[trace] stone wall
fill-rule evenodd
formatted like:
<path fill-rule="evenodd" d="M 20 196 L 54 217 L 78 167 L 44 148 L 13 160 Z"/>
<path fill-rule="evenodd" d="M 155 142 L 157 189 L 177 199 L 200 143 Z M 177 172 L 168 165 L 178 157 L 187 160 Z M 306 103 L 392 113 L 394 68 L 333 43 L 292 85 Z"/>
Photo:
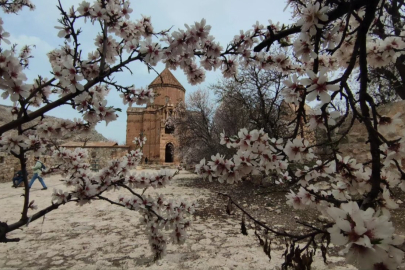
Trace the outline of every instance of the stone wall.
<path fill-rule="evenodd" d="M 133 141 L 135 137 L 139 137 L 141 135 L 146 136 L 147 140 L 145 145 L 143 149 L 144 155 L 148 157 L 148 159 L 152 161 L 154 160 L 158 161 L 160 153 L 159 151 L 161 127 L 162 110 L 157 109 L 152 106 L 145 108 L 129 108 L 127 112 L 127 132 L 126 145 L 130 147 L 131 151 L 135 149 L 135 145 Z"/>
<path fill-rule="evenodd" d="M 0 179 L 0 183 L 11 182 L 13 177 L 15 173 L 21 170 L 20 165 L 20 161 L 13 156 L 4 152 L 0 152 L 0 172 L 1 170 Z M 30 154 L 27 158 L 27 167 L 28 179 L 32 178 L 33 172 L 32 168 L 35 164 L 34 155 Z M 42 155 L 44 156 L 40 156 L 40 161 L 42 161 L 47 168 L 49 168 L 56 165 L 52 157 L 47 155 Z"/>
<path fill-rule="evenodd" d="M 16 172 L 20 170 L 19 160 L 13 156 L 4 152 L 0 152 L 0 182 L 11 182 L 13 176 Z M 99 133 L 98 133 L 94 128 L 85 133 L 72 132 L 68 132 L 58 139 L 57 143 L 62 144 L 67 140 L 74 141 L 78 141 L 86 139 L 92 141 L 107 141 L 107 139 Z M 11 108 L 10 106 L 0 105 L 0 126 L 1 126 L 13 120 L 13 117 L 10 112 Z M 31 167 L 34 166 L 34 155 L 29 153 L 28 157 L 28 177 L 30 178 L 32 175 L 32 171 Z M 58 118 L 46 115 L 44 119 L 41 120 L 45 123 L 54 124 L 62 118 Z M 47 168 L 53 166 L 52 161 L 54 160 L 49 156 L 41 156 L 40 160 L 41 159 L 45 164 Z M 41 118 L 38 118 L 22 126 L 26 128 L 33 125 L 38 124 Z M 5 133 L 10 135 L 17 134 L 16 130 L 12 130 Z"/>
<path fill-rule="evenodd" d="M 0 168 L 1 172 L 0 177 L 0 183 L 9 182 L 11 183 L 12 179 L 14 175 L 19 169 L 19 160 L 13 156 L 2 152 L 0 154 Z"/>
<path fill-rule="evenodd" d="M 368 137 L 366 129 L 363 123 L 360 123 L 356 120 L 353 126 L 349 133 L 342 141 L 339 146 L 339 149 L 342 153 L 343 157 L 348 155 L 353 157 L 359 162 L 364 162 L 371 158 L 369 150 L 369 144 L 367 144 Z M 402 124 L 396 126 L 396 132 L 392 133 L 387 133 L 383 128 L 379 129 L 379 132 L 384 135 L 387 139 L 391 140 L 396 139 L 404 135 L 405 127 L 405 101 L 400 101 L 398 102 L 391 103 L 380 106 L 377 110 L 380 115 L 385 116 L 392 117 L 398 113 L 400 117 L 398 118 L 402 120 Z M 337 135 L 342 132 L 347 128 L 349 121 L 346 121 L 345 125 L 341 128 Z"/>
<path fill-rule="evenodd" d="M 105 167 L 111 160 L 118 159 L 124 156 L 128 153 L 129 148 L 125 146 L 112 146 L 110 147 L 84 147 L 88 152 L 88 158 L 87 162 L 90 163 L 92 169 L 95 170 Z"/>
<path fill-rule="evenodd" d="M 105 167 L 111 159 L 117 159 L 123 157 L 128 151 L 128 147 L 124 146 L 113 146 L 111 147 L 83 147 L 88 150 L 89 156 L 88 160 L 86 162 L 88 163 L 96 169 L 95 164 L 99 168 Z M 0 152 L 0 183 L 8 182 L 12 183 L 12 179 L 15 173 L 20 170 L 20 164 L 18 159 L 11 155 L 9 155 L 3 152 Z M 40 161 L 42 161 L 47 168 L 57 165 L 53 158 L 47 155 L 42 155 L 44 156 L 40 156 Z M 27 161 L 27 171 L 29 180 L 32 177 L 33 173 L 32 167 L 34 166 L 34 155 L 29 155 Z M 73 147 L 67 147 L 69 148 L 74 149 Z"/>

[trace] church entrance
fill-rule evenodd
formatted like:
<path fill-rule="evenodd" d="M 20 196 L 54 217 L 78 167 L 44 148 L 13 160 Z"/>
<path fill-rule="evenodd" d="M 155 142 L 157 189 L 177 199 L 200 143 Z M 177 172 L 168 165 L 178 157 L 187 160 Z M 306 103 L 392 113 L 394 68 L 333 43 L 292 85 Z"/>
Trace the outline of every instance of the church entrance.
<path fill-rule="evenodd" d="M 174 161 L 174 145 L 172 143 L 168 143 L 166 146 L 165 153 L 165 161 L 166 163 L 170 163 Z"/>

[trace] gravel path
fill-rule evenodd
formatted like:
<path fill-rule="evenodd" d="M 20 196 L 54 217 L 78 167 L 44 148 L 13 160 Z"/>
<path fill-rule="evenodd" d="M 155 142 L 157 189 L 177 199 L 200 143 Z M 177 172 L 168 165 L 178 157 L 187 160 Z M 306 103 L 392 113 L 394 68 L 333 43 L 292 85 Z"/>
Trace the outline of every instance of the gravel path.
<path fill-rule="evenodd" d="M 0 243 L 0 269 L 191 269 L 276 269 L 282 263 L 282 252 L 274 241 L 271 261 L 266 257 L 254 236 L 252 230 L 247 237 L 240 234 L 239 220 L 221 215 L 196 215 L 189 233 L 189 238 L 183 246 L 168 245 L 168 254 L 161 260 L 154 263 L 145 234 L 142 231 L 138 221 L 140 217 L 138 213 L 114 206 L 102 201 L 79 207 L 73 203 L 68 204 L 49 214 L 45 218 L 32 223 L 22 229 L 8 234 L 10 238 L 18 237 L 22 240 L 17 243 Z M 193 175 L 184 171 L 175 178 L 170 186 L 156 192 L 197 201 L 203 206 L 211 205 L 217 207 L 222 207 L 217 195 L 208 189 L 193 187 L 193 183 L 200 181 Z M 10 183 L 0 183 L 0 220 L 12 222 L 19 218 L 14 213 L 21 213 L 23 188 L 13 189 Z M 40 183 L 35 182 L 30 196 L 41 209 L 49 205 L 53 188 L 63 188 L 58 176 L 52 176 L 45 179 L 48 189 L 42 192 Z M 326 266 L 318 254 L 314 264 L 314 269 L 355 269 L 341 265 L 345 258 L 337 257 L 328 258 L 331 263 Z M 108 192 L 107 197 L 116 200 L 123 191 Z M 151 190 L 146 192 L 153 194 L 157 191 Z"/>

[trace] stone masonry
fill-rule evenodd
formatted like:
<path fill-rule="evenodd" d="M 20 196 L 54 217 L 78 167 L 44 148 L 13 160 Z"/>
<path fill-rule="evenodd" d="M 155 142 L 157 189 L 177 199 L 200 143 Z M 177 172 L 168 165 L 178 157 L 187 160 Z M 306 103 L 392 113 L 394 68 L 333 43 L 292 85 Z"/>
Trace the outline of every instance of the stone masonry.
<path fill-rule="evenodd" d="M 366 128 L 363 123 L 360 123 L 356 120 L 352 128 L 349 133 L 342 141 L 339 146 L 340 151 L 342 156 L 350 156 L 355 158 L 359 162 L 365 162 L 371 158 L 370 153 Z M 387 133 L 383 128 L 378 130 L 388 139 L 391 140 L 404 136 L 405 126 L 405 100 L 396 102 L 385 104 L 377 108 L 378 113 L 383 116 L 393 117 L 394 115 L 398 114 L 398 118 L 402 120 L 402 124 L 396 126 L 396 132 Z M 347 128 L 346 126 L 350 121 L 350 119 L 345 122 L 345 125 L 339 130 L 342 130 L 336 135 L 340 136 L 340 132 L 344 132 Z M 401 164 L 404 165 L 405 163 Z"/>
<path fill-rule="evenodd" d="M 88 159 L 86 162 L 90 164 L 92 171 L 98 171 L 99 169 L 107 166 L 109 162 L 115 159 L 119 159 L 128 153 L 129 147 L 127 146 L 120 146 L 115 142 L 89 142 L 85 144 L 82 142 L 68 142 L 60 146 L 70 149 L 79 148 L 87 149 L 88 153 Z"/>
<path fill-rule="evenodd" d="M 167 68 L 148 86 L 155 91 L 155 100 L 153 104 L 148 104 L 146 107 L 128 108 L 127 113 L 127 131 L 126 144 L 132 151 L 135 147 L 133 141 L 135 137 L 146 136 L 147 140 L 143 149 L 144 157 L 148 157 L 148 162 L 154 164 L 179 164 L 180 162 L 176 153 L 177 141 L 174 136 L 174 128 L 171 123 L 171 119 L 176 118 L 176 108 L 179 103 L 184 101 L 185 95 L 185 89 Z"/>
<path fill-rule="evenodd" d="M 8 182 L 12 183 L 12 179 L 15 173 L 21 170 L 20 165 L 19 159 L 16 158 L 10 154 L 4 152 L 0 152 L 0 172 L 1 170 L 0 179 L 0 183 Z M 29 154 L 27 158 L 27 167 L 28 179 L 32 178 L 33 172 L 32 168 L 34 165 L 34 154 Z M 44 163 L 47 168 L 49 168 L 56 164 L 53 161 L 52 157 L 48 155 L 42 155 L 39 160 Z"/>

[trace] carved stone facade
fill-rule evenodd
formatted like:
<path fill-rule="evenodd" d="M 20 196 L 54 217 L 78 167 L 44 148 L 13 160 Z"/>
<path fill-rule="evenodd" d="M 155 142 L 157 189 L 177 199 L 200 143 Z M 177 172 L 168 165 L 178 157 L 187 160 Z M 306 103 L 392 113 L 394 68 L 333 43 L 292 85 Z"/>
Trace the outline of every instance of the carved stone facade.
<path fill-rule="evenodd" d="M 180 102 L 184 102 L 185 94 L 185 89 L 167 68 L 148 86 L 155 91 L 155 100 L 153 104 L 148 104 L 146 107 L 128 108 L 127 113 L 127 123 L 126 144 L 132 151 L 135 147 L 133 141 L 135 137 L 146 136 L 147 140 L 143 150 L 144 158 L 148 158 L 148 163 L 159 164 L 179 164 L 180 160 L 176 154 L 177 141 L 174 136 L 174 128 L 171 119 L 176 118 L 176 107 Z"/>

